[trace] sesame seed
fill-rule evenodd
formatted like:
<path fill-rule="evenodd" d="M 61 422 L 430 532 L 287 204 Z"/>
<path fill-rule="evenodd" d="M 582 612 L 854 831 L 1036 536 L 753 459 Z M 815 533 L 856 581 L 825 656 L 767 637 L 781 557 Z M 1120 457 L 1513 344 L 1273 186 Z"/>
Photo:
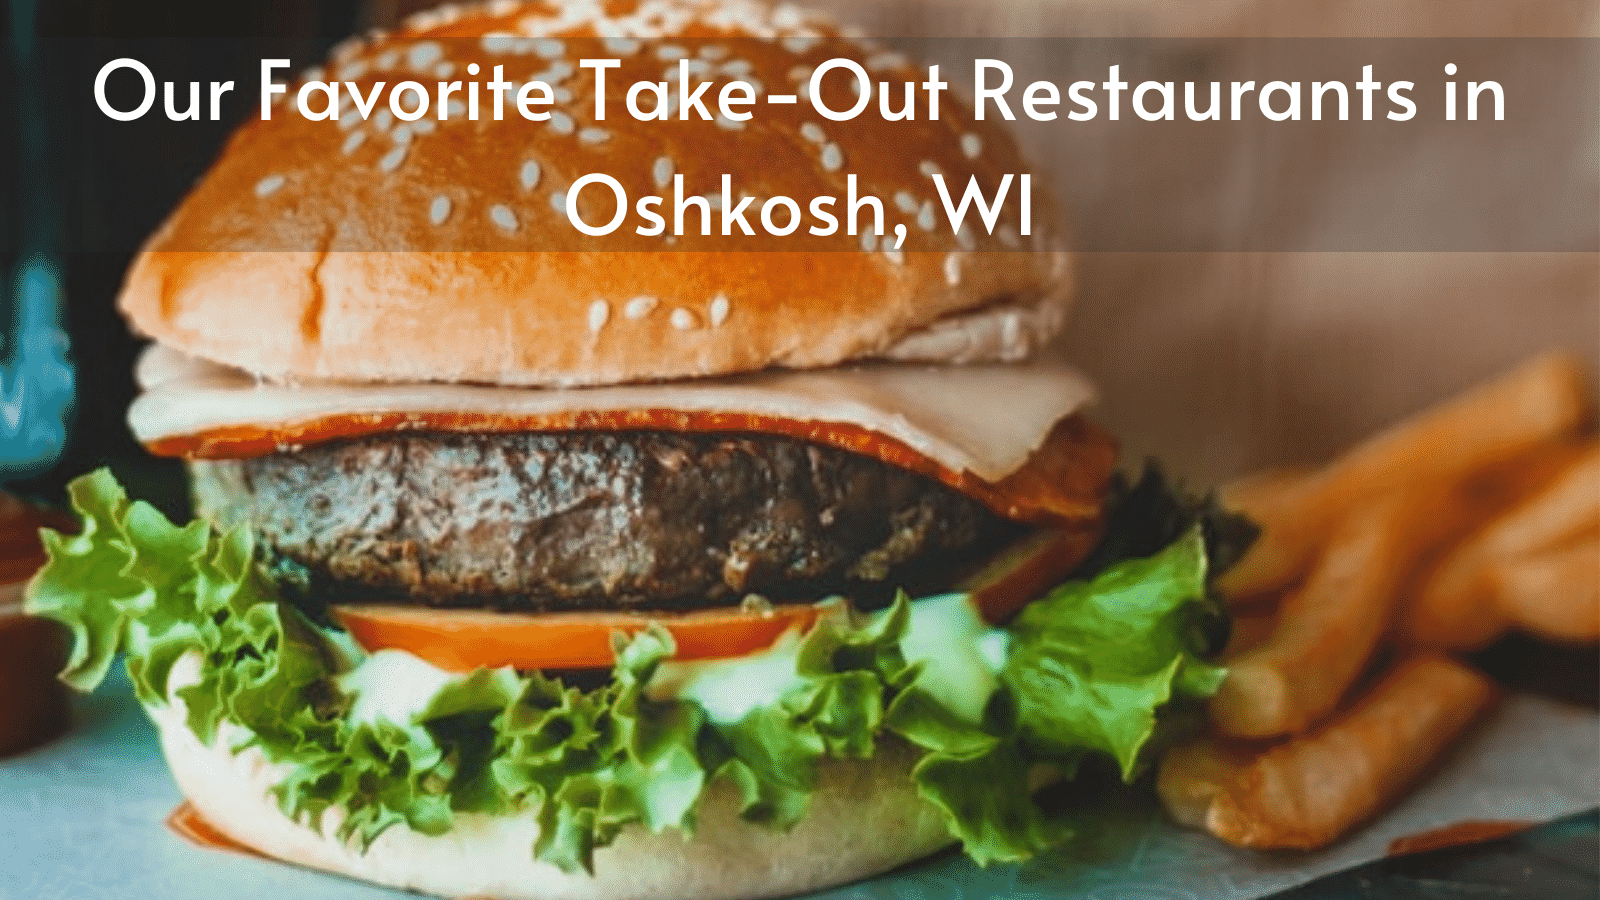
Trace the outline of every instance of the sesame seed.
<path fill-rule="evenodd" d="M 789 70 L 787 74 L 788 79 L 800 83 L 808 82 L 813 71 L 813 67 L 802 65 L 796 65 Z"/>
<path fill-rule="evenodd" d="M 386 108 L 378 112 L 372 122 L 373 126 L 380 131 L 386 131 L 393 125 L 394 117 L 390 110 Z"/>
<path fill-rule="evenodd" d="M 1003 244 L 1009 248 L 1016 249 L 1021 245 L 1020 236 L 1016 228 L 1009 224 L 1005 224 L 1000 227 L 998 234 L 999 238 Z"/>
<path fill-rule="evenodd" d="M 719 293 L 712 300 L 709 307 L 709 318 L 713 327 L 720 327 L 727 319 L 730 309 L 729 299 L 724 295 Z"/>
<path fill-rule="evenodd" d="M 367 132 L 363 131 L 354 131 L 346 139 L 342 147 L 342 152 L 346 155 L 353 154 L 359 147 L 363 145 L 367 137 Z"/>
<path fill-rule="evenodd" d="M 452 203 L 449 197 L 441 195 L 434 198 L 430 206 L 429 214 L 430 222 L 436 226 L 441 224 L 449 217 L 452 207 Z"/>
<path fill-rule="evenodd" d="M 494 224 L 507 231 L 513 231 L 517 229 L 518 223 L 515 215 L 510 208 L 502 204 L 495 204 L 490 211 L 490 217 Z"/>
<path fill-rule="evenodd" d="M 443 24 L 443 19 L 435 10 L 424 10 L 407 17 L 402 23 L 403 29 L 415 32 L 429 31 Z"/>
<path fill-rule="evenodd" d="M 359 111 L 355 109 L 351 109 L 342 115 L 338 123 L 341 130 L 348 130 L 354 127 L 362 121 Z"/>
<path fill-rule="evenodd" d="M 568 61 L 563 59 L 556 61 L 546 69 L 545 74 L 548 75 L 548 79 L 537 79 L 540 80 L 548 80 L 552 83 L 561 81 L 573 75 L 576 71 L 573 65 Z"/>
<path fill-rule="evenodd" d="M 429 134 L 433 133 L 436 127 L 436 123 L 433 119 L 423 118 L 410 123 L 410 127 L 413 132 L 417 134 Z"/>
<path fill-rule="evenodd" d="M 785 3 L 773 9 L 771 16 L 772 24 L 781 29 L 791 29 L 799 27 L 804 19 L 804 15 L 799 8 L 791 4 Z"/>
<path fill-rule="evenodd" d="M 537 56 L 548 60 L 560 58 L 566 54 L 566 46 L 564 42 L 555 38 L 541 38 L 534 41 L 533 50 Z"/>
<path fill-rule="evenodd" d="M 567 209 L 567 193 L 563 191 L 553 191 L 550 196 L 550 202 L 555 211 L 565 216 Z"/>
<path fill-rule="evenodd" d="M 1002 343 L 1006 346 L 1016 346 L 1019 342 L 1021 327 L 1020 316 L 1013 310 L 1004 315 L 1002 319 Z"/>
<path fill-rule="evenodd" d="M 714 123 L 720 128 L 727 130 L 742 130 L 745 126 L 745 122 L 731 119 L 723 115 L 719 112 L 714 119 Z"/>
<path fill-rule="evenodd" d="M 610 132 L 605 129 L 597 127 L 586 127 L 579 132 L 578 136 L 580 141 L 586 144 L 600 144 L 610 139 Z"/>
<path fill-rule="evenodd" d="M 524 190 L 531 190 L 536 186 L 540 178 L 541 170 L 539 163 L 534 160 L 528 160 L 523 163 L 519 173 L 519 180 Z"/>
<path fill-rule="evenodd" d="M 647 296 L 638 296 L 629 300 L 624 309 L 624 313 L 627 318 L 633 320 L 638 320 L 649 314 L 657 306 L 658 301 L 655 297 Z"/>
<path fill-rule="evenodd" d="M 630 56 L 638 52 L 641 46 L 638 40 L 625 37 L 610 37 L 603 40 L 604 48 L 612 54 L 618 56 Z"/>
<path fill-rule="evenodd" d="M 923 203 L 917 214 L 916 224 L 924 231 L 930 231 L 936 226 L 934 208 L 931 200 Z"/>
<path fill-rule="evenodd" d="M 804 18 L 800 9 L 793 5 L 786 3 L 773 9 L 771 19 L 773 25 L 781 29 L 791 29 L 800 26 Z"/>
<path fill-rule="evenodd" d="M 960 259 L 958 254 L 954 253 L 948 253 L 945 258 L 944 263 L 944 271 L 947 283 L 951 286 L 955 286 L 959 284 L 961 280 Z"/>
<path fill-rule="evenodd" d="M 904 257 L 902 251 L 897 248 L 890 247 L 884 250 L 885 256 L 893 263 L 901 266 L 904 262 Z"/>
<path fill-rule="evenodd" d="M 671 180 L 674 173 L 674 164 L 671 158 L 667 156 L 660 156 L 654 162 L 652 169 L 652 177 L 655 184 L 658 188 L 664 188 Z"/>
<path fill-rule="evenodd" d="M 341 63 L 346 63 L 364 48 L 365 44 L 359 37 L 353 36 L 341 41 L 331 49 L 329 55 L 331 59 Z"/>
<path fill-rule="evenodd" d="M 452 77 L 456 70 L 456 64 L 450 61 L 443 61 L 436 66 L 434 70 L 435 75 L 441 79 L 448 79 Z"/>
<path fill-rule="evenodd" d="M 258 198 L 265 198 L 280 189 L 285 183 L 286 179 L 281 175 L 271 175 L 260 180 L 255 186 L 255 193 Z"/>
<path fill-rule="evenodd" d="M 807 140 L 813 143 L 820 144 L 826 141 L 826 137 L 824 131 L 817 123 L 808 121 L 803 123 L 800 127 L 800 134 Z"/>
<path fill-rule="evenodd" d="M 957 243 L 963 250 L 970 251 L 974 250 L 976 246 L 976 241 L 969 225 L 964 224 L 956 234 Z"/>
<path fill-rule="evenodd" d="M 969 159 L 976 159 L 982 151 L 982 142 L 978 135 L 974 133 L 969 132 L 962 135 L 960 139 L 960 143 L 963 154 Z"/>
<path fill-rule="evenodd" d="M 502 54 L 511 52 L 514 48 L 516 40 L 515 35 L 503 32 L 492 32 L 484 35 L 480 41 L 480 46 L 485 53 L 494 54 Z"/>
<path fill-rule="evenodd" d="M 706 44 L 699 49 L 698 53 L 701 58 L 712 61 L 720 60 L 726 57 L 729 53 L 727 46 L 719 44 Z"/>
<path fill-rule="evenodd" d="M 838 145 L 830 142 L 822 148 L 821 161 L 824 170 L 831 172 L 838 171 L 843 165 L 843 154 Z"/>
<path fill-rule="evenodd" d="M 493 17 L 504 17 L 515 11 L 521 4 L 516 0 L 492 0 L 487 7 L 488 14 Z"/>
<path fill-rule="evenodd" d="M 370 65 L 365 60 L 354 60 L 341 65 L 338 71 L 342 80 L 358 81 L 369 71 Z"/>
<path fill-rule="evenodd" d="M 924 160 L 919 163 L 919 171 L 925 176 L 930 178 L 943 172 L 939 166 L 931 161 Z"/>
<path fill-rule="evenodd" d="M 748 60 L 742 59 L 735 59 L 723 64 L 721 68 L 724 73 L 740 77 L 748 76 L 753 70 L 753 66 Z"/>
<path fill-rule="evenodd" d="M 450 117 L 457 118 L 465 115 L 467 111 L 465 104 L 461 101 L 452 99 L 447 103 L 447 112 Z"/>
<path fill-rule="evenodd" d="M 870 70 L 881 71 L 906 67 L 909 63 L 903 55 L 891 51 L 874 54 L 867 59 L 866 66 Z"/>
<path fill-rule="evenodd" d="M 672 44 L 664 44 L 657 47 L 655 53 L 658 58 L 665 61 L 675 61 L 689 55 L 687 50 L 680 45 Z"/>
<path fill-rule="evenodd" d="M 395 49 L 391 49 L 376 57 L 375 64 L 378 68 L 386 70 L 392 69 L 399 63 L 399 51 Z"/>
<path fill-rule="evenodd" d="M 672 312 L 669 320 L 672 327 L 678 330 L 688 330 L 694 327 L 696 323 L 694 315 L 690 310 L 682 308 L 675 308 Z"/>
<path fill-rule="evenodd" d="M 705 76 L 710 74 L 712 70 L 711 62 L 698 58 L 685 60 L 682 67 L 691 74 L 698 76 Z M 677 74 L 677 66 L 665 70 L 663 77 L 669 79 L 675 78 Z"/>
<path fill-rule="evenodd" d="M 572 134 L 575 128 L 575 123 L 571 116 L 559 110 L 551 111 L 548 123 L 550 128 L 559 134 Z"/>
<path fill-rule="evenodd" d="M 398 146 L 405 146 L 410 144 L 413 134 L 411 124 L 402 124 L 394 129 L 389 138 Z"/>
<path fill-rule="evenodd" d="M 863 249 L 868 252 L 872 252 L 876 250 L 878 243 L 878 237 L 875 231 L 869 229 L 861 233 L 860 238 L 861 244 Z"/>
<path fill-rule="evenodd" d="M 433 65 L 441 60 L 443 56 L 443 48 L 435 41 L 424 41 L 413 45 L 407 53 L 407 62 L 409 67 L 414 70 L 421 71 Z"/>
<path fill-rule="evenodd" d="M 793 54 L 800 55 L 809 52 L 818 42 L 817 37 L 806 35 L 793 35 L 782 39 L 781 43 L 784 49 Z"/>
<path fill-rule="evenodd" d="M 610 311 L 609 304 L 603 300 L 596 300 L 591 303 L 588 312 L 588 326 L 591 333 L 597 333 L 605 326 L 609 319 Z"/>
<path fill-rule="evenodd" d="M 404 160 L 407 150 L 406 145 L 400 145 L 391 150 L 380 159 L 379 164 L 380 169 L 386 173 L 391 173 L 397 169 Z"/>
<path fill-rule="evenodd" d="M 915 198 L 907 191 L 902 190 L 896 192 L 894 196 L 894 201 L 897 207 L 903 212 L 910 214 L 914 213 L 918 207 Z"/>

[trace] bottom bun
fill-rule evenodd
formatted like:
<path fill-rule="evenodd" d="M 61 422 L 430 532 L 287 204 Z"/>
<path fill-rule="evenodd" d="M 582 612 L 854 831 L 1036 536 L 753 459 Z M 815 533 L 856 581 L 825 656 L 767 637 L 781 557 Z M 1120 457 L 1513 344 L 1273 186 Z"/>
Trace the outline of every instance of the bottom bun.
<path fill-rule="evenodd" d="M 674 831 L 653 835 L 639 826 L 626 827 L 613 844 L 594 852 L 594 874 L 568 873 L 533 859 L 530 851 L 539 829 L 532 816 L 457 815 L 451 831 L 441 836 L 422 835 L 400 824 L 384 831 L 364 853 L 284 816 L 268 792 L 285 770 L 267 761 L 257 747 L 229 753 L 246 733 L 226 723 L 211 745 L 203 744 L 187 726 L 183 702 L 174 697 L 169 706 L 148 709 L 158 728 L 163 752 L 183 794 L 207 822 L 235 841 L 282 860 L 393 887 L 442 896 L 526 900 L 726 900 L 794 894 L 866 877 L 926 856 L 953 842 L 937 809 L 918 796 L 908 774 L 916 753 L 901 741 L 883 741 L 875 760 L 825 763 L 806 818 L 788 832 L 746 822 L 738 817 L 736 792 L 720 780 L 703 795 L 692 840 Z M 322 825 L 331 835 L 341 819 L 331 810 Z"/>

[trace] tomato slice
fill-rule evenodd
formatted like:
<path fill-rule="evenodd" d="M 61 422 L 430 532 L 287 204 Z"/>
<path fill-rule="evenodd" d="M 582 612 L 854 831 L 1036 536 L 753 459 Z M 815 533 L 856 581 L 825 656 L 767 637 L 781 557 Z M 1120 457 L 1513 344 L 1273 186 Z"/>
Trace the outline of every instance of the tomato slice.
<path fill-rule="evenodd" d="M 732 607 L 683 612 L 618 612 L 602 611 L 523 613 L 385 605 L 347 605 L 334 607 L 335 616 L 365 650 L 402 649 L 447 671 L 467 672 L 477 668 L 510 666 L 520 669 L 573 669 L 608 668 L 614 664 L 612 633 L 634 634 L 654 623 L 663 626 L 675 639 L 677 660 L 715 659 L 742 656 L 769 647 L 790 628 L 809 629 L 821 616 L 841 613 L 844 605 L 838 601 L 759 608 Z"/>

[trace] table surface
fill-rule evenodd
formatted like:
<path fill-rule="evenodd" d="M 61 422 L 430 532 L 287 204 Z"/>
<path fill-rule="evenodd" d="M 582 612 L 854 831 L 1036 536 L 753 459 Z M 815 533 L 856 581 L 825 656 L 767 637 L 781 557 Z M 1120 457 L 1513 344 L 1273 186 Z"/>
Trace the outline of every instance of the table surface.
<path fill-rule="evenodd" d="M 192 846 L 161 825 L 180 798 L 162 763 L 152 730 L 121 676 L 98 693 L 78 699 L 76 730 L 62 741 L 0 763 L 0 900 L 86 900 L 159 897 L 165 900 L 213 900 L 217 897 L 294 897 L 309 900 L 392 900 L 409 895 L 256 858 Z M 1456 900 L 1504 897 L 1592 900 L 1600 895 L 1597 818 L 1593 810 L 1572 815 L 1594 791 L 1578 790 L 1578 801 L 1543 807 L 1567 817 L 1530 832 L 1486 844 L 1391 859 L 1328 876 L 1278 896 L 1283 900 L 1350 900 L 1375 897 Z M 1188 898 L 1213 896 L 1211 888 L 1152 888 L 1164 874 L 1187 865 L 1225 872 L 1237 859 L 1206 836 L 1173 830 L 1154 808 L 1122 803 L 1101 835 L 1086 835 L 1086 843 L 1127 844 L 1117 831 L 1133 829 L 1150 848 L 1141 874 L 1155 873 L 1149 881 L 1122 882 L 1068 856 L 1022 867 L 978 868 L 954 853 L 879 878 L 829 891 L 816 900 L 868 900 L 1001 897 Z M 1532 719 L 1502 723 L 1500 730 L 1515 733 L 1539 720 L 1567 721 L 1566 729 L 1594 730 L 1588 713 L 1530 699 L 1512 712 Z M 1304 868 L 1303 860 L 1268 860 L 1279 878 Z M 1580 746 L 1583 767 L 1597 758 Z"/>

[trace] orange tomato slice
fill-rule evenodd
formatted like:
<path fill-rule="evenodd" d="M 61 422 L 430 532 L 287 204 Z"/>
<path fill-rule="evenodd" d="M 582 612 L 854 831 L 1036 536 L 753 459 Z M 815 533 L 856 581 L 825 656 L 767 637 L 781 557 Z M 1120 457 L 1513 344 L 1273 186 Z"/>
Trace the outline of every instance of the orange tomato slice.
<path fill-rule="evenodd" d="M 760 608 L 732 607 L 683 612 L 620 612 L 602 611 L 523 613 L 386 605 L 347 605 L 334 607 L 334 614 L 359 645 L 370 652 L 385 649 L 403 649 L 446 671 L 467 672 L 480 667 L 513 667 L 524 670 L 609 668 L 614 662 L 612 633 L 635 634 L 655 622 L 672 634 L 678 660 L 714 659 L 741 656 L 769 647 L 790 628 L 809 629 L 821 616 L 843 612 L 839 602 Z"/>

